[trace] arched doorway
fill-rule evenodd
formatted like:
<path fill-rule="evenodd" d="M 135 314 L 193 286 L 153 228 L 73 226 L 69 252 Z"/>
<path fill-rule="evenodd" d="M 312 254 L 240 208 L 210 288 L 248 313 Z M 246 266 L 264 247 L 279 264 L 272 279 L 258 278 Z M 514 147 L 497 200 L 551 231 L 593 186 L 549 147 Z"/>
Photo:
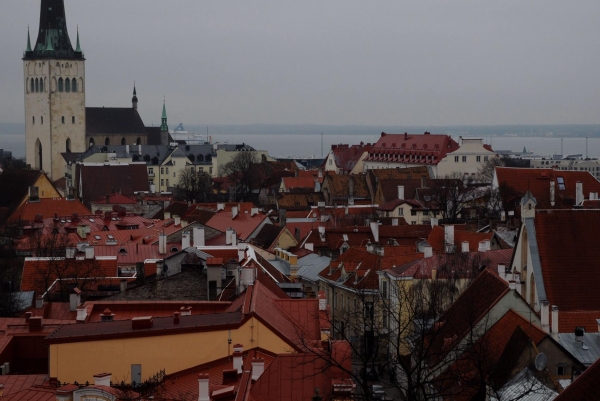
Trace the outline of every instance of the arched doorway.
<path fill-rule="evenodd" d="M 66 146 L 65 146 L 67 154 L 68 153 L 72 152 L 71 151 L 71 142 L 70 138 L 67 138 L 66 142 Z"/>
<path fill-rule="evenodd" d="M 90 138 L 89 143 L 89 147 L 93 147 L 95 144 L 95 142 L 93 138 Z"/>
<path fill-rule="evenodd" d="M 121 145 L 126 145 L 126 140 L 124 136 L 121 141 Z"/>
<path fill-rule="evenodd" d="M 111 145 L 110 144 L 110 139 L 107 137 L 105 140 L 105 146 Z"/>

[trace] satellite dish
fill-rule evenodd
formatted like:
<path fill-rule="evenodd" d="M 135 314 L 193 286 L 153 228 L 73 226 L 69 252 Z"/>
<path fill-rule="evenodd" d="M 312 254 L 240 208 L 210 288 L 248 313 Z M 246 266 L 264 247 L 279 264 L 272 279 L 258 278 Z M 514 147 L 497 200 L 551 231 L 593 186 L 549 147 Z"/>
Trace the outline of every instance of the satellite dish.
<path fill-rule="evenodd" d="M 545 369 L 547 364 L 547 357 L 544 353 L 540 353 L 536 356 L 534 364 L 536 369 L 539 371 L 541 371 Z"/>

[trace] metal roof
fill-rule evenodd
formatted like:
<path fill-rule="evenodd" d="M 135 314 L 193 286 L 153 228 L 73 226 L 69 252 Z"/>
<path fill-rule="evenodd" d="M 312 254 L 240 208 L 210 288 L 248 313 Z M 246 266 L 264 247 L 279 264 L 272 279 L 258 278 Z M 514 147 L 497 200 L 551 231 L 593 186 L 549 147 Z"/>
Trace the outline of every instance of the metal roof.
<path fill-rule="evenodd" d="M 600 333 L 584 333 L 583 342 L 577 341 L 574 333 L 558 333 L 558 342 L 574 357 L 586 367 L 591 365 L 600 358 Z"/>

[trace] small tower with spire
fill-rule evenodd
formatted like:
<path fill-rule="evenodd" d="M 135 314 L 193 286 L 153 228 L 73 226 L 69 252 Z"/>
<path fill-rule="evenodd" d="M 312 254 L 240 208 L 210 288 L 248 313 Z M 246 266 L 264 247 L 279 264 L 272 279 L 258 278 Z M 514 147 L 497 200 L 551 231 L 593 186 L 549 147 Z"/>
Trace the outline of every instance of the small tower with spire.
<path fill-rule="evenodd" d="M 132 102 L 132 108 L 137 111 L 138 107 L 138 101 L 136 89 L 135 82 L 134 83 L 133 93 Z"/>
<path fill-rule="evenodd" d="M 161 134 L 161 144 L 164 145 L 169 145 L 169 131 L 167 121 L 166 103 L 164 99 L 163 104 L 163 109 L 162 113 L 160 130 Z"/>

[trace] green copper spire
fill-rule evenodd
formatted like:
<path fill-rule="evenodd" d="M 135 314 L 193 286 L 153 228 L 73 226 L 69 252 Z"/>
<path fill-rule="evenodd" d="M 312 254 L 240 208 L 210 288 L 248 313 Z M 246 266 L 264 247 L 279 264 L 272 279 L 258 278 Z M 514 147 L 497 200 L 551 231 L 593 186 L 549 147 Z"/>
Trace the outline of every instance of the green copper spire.
<path fill-rule="evenodd" d="M 54 51 L 54 49 L 52 45 L 52 41 L 50 36 L 49 35 L 47 30 L 46 37 L 46 46 L 45 50 L 48 51 Z"/>
<path fill-rule="evenodd" d="M 30 37 L 29 27 L 28 25 L 28 30 L 27 47 L 26 52 L 30 52 L 32 51 Z"/>
<path fill-rule="evenodd" d="M 80 53 L 82 52 L 80 44 L 79 34 L 78 29 L 78 25 L 77 27 L 77 35 L 76 48 L 75 52 Z"/>
<path fill-rule="evenodd" d="M 167 118 L 166 105 L 164 101 L 163 103 L 162 122 L 162 123 L 160 128 L 162 132 L 168 131 Z"/>

